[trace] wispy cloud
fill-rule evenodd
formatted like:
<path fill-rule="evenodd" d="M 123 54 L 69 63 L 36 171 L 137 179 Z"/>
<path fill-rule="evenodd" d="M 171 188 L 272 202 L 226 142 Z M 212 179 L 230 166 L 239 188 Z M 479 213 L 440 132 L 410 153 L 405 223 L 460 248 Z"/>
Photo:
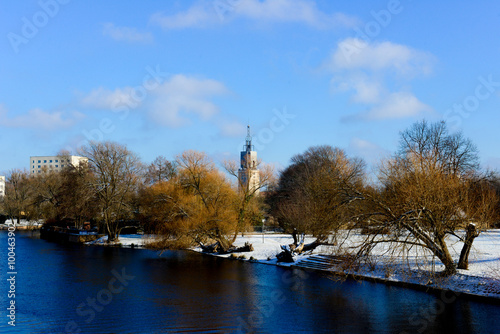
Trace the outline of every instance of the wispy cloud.
<path fill-rule="evenodd" d="M 312 27 L 322 29 L 341 27 L 353 27 L 359 23 L 357 19 L 348 15 L 341 13 L 326 13 L 317 8 L 316 3 L 312 1 L 300 0 L 249 0 L 229 1 L 218 0 L 211 2 L 199 1 L 185 11 L 173 14 L 155 13 L 151 18 L 151 22 L 167 29 L 197 28 L 223 24 L 235 19 L 246 19 L 259 22 L 276 23 L 300 23 Z"/>
<path fill-rule="evenodd" d="M 435 60 L 431 54 L 414 49 L 407 46 L 390 42 L 373 42 L 369 43 L 355 38 L 348 38 L 339 42 L 329 58 L 325 62 L 323 66 L 328 72 L 333 74 L 332 82 L 332 88 L 335 93 L 348 93 L 352 102 L 365 105 L 367 111 L 342 118 L 346 121 L 362 121 L 405 118 L 419 116 L 425 113 L 431 113 L 433 109 L 417 98 L 409 89 L 409 83 L 417 77 L 431 74 Z"/>
<path fill-rule="evenodd" d="M 61 130 L 70 128 L 76 124 L 79 121 L 84 118 L 84 115 L 76 111 L 70 112 L 57 111 L 53 112 L 47 112 L 37 108 L 29 110 L 26 114 L 17 115 L 17 116 L 10 117 L 5 107 L 0 106 L 0 124 L 6 127 L 25 129 L 33 129 L 42 131 Z"/>
<path fill-rule="evenodd" d="M 164 83 L 155 91 L 155 95 L 149 114 L 157 124 L 172 127 L 179 127 L 190 123 L 189 116 L 193 115 L 203 120 L 207 120 L 219 112 L 219 107 L 211 100 L 215 97 L 227 94 L 229 91 L 224 84 L 216 80 L 197 78 L 179 74 L 172 77 Z"/>
<path fill-rule="evenodd" d="M 130 87 L 118 88 L 114 90 L 110 90 L 104 87 L 100 87 L 93 90 L 89 93 L 81 98 L 80 103 L 83 107 L 106 110 L 115 110 L 117 106 L 126 105 L 130 105 L 134 103 L 132 96 L 134 92 L 133 88 Z"/>
<path fill-rule="evenodd" d="M 186 11 L 170 15 L 160 12 L 153 14 L 150 19 L 150 22 L 159 26 L 167 30 L 189 28 L 199 28 L 218 23 L 221 23 L 213 9 L 201 4 L 195 4 Z"/>
<path fill-rule="evenodd" d="M 391 119 L 398 119 L 416 117 L 426 113 L 432 113 L 433 109 L 431 107 L 420 101 L 412 94 L 408 92 L 396 92 L 389 95 L 368 111 L 345 117 L 341 120 L 346 121 L 353 121 L 360 120 L 365 121 Z"/>
<path fill-rule="evenodd" d="M 347 70 L 358 70 L 381 71 L 389 70 L 400 75 L 412 77 L 416 75 L 426 75 L 431 73 L 435 59 L 431 54 L 410 48 L 406 46 L 389 42 L 369 43 L 356 38 L 348 38 L 338 43 L 337 47 L 332 54 L 326 65 L 329 69 L 334 71 Z"/>
<path fill-rule="evenodd" d="M 180 74 L 172 76 L 157 86 L 147 91 L 146 95 L 137 96 L 138 92 L 131 87 L 116 88 L 112 90 L 101 87 L 93 90 L 79 100 L 81 107 L 112 111 L 116 111 L 119 106 L 131 106 L 139 112 L 141 112 L 157 125 L 171 127 L 178 127 L 187 125 L 191 122 L 193 117 L 203 120 L 208 120 L 220 111 L 218 107 L 213 101 L 214 98 L 228 94 L 229 90 L 219 81 Z"/>
<path fill-rule="evenodd" d="M 112 23 L 105 23 L 103 27 L 103 35 L 111 38 L 117 41 L 122 41 L 136 43 L 149 43 L 153 41 L 153 35 L 149 32 L 138 32 L 136 28 L 124 27 L 120 27 L 116 26 Z"/>

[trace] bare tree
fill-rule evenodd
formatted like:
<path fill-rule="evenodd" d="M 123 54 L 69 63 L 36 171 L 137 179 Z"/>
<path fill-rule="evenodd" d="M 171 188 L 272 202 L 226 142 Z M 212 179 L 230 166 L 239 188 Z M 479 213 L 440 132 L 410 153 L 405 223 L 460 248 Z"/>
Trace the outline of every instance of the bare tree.
<path fill-rule="evenodd" d="M 245 182 L 239 178 L 238 169 L 238 163 L 234 161 L 225 161 L 223 165 L 228 174 L 236 178 L 238 185 L 238 228 L 233 237 L 233 243 L 236 239 L 238 231 L 244 231 L 249 226 L 258 221 L 260 222 L 263 216 L 263 210 L 264 202 L 259 195 L 262 190 L 267 190 L 270 186 L 275 184 L 276 179 L 273 167 L 269 165 L 265 165 L 260 161 L 253 167 L 259 169 L 259 183 L 255 186 L 250 186 L 250 182 Z"/>
<path fill-rule="evenodd" d="M 365 240 L 362 250 L 369 250 L 377 243 L 391 243 L 394 248 L 412 249 L 426 249 L 445 265 L 444 275 L 454 274 L 457 268 L 447 244 L 447 238 L 451 235 L 464 242 L 464 249 L 459 263 L 461 268 L 466 268 L 468 254 L 473 240 L 478 234 L 478 228 L 485 227 L 491 219 L 495 200 L 493 191 L 480 182 L 477 151 L 471 141 L 458 134 L 449 135 L 444 122 L 429 124 L 423 121 L 415 124 L 407 130 L 401 133 L 400 150 L 392 159 L 388 159 L 381 167 L 379 179 L 382 186 L 379 192 L 358 192 L 357 199 L 365 199 L 364 212 L 357 217 L 370 221 L 373 233 Z M 458 231 L 467 227 L 467 234 L 461 235 Z"/>
<path fill-rule="evenodd" d="M 30 178 L 30 186 L 32 194 L 32 197 L 30 213 L 31 217 L 38 220 L 40 219 L 51 220 L 61 220 L 59 209 L 61 208 L 61 178 L 59 174 L 53 171 L 45 170 L 44 172 Z"/>
<path fill-rule="evenodd" d="M 153 184 L 167 181 L 174 177 L 176 173 L 176 166 L 175 162 L 169 162 L 166 158 L 162 156 L 158 156 L 147 168 L 145 175 L 145 182 L 148 184 Z"/>
<path fill-rule="evenodd" d="M 291 232 L 295 230 L 299 233 L 310 233 L 317 238 L 317 242 L 322 242 L 345 225 L 349 216 L 346 211 L 353 195 L 353 191 L 364 184 L 364 161 L 357 159 L 348 158 L 344 151 L 330 146 L 310 147 L 305 153 L 297 155 L 292 158 L 292 164 L 281 173 L 277 190 L 270 199 L 273 215 L 277 217 L 287 230 Z"/>
<path fill-rule="evenodd" d="M 4 208 L 7 214 L 13 221 L 16 220 L 19 225 L 21 217 L 29 214 L 33 199 L 33 192 L 30 183 L 29 171 L 23 170 L 15 169 L 10 171 L 7 176 L 4 203 Z"/>
<path fill-rule="evenodd" d="M 105 228 L 108 236 L 108 242 L 114 241 L 118 238 L 120 222 L 130 217 L 131 211 L 130 199 L 132 195 L 137 189 L 139 183 L 142 170 L 142 166 L 137 156 L 125 147 L 116 143 L 110 142 L 91 142 L 80 149 L 80 154 L 88 159 L 88 166 L 94 177 L 90 185 L 97 198 L 101 210 Z"/>
<path fill-rule="evenodd" d="M 69 166 L 64 168 L 59 175 L 61 182 L 59 190 L 59 196 L 58 217 L 62 220 L 69 220 L 74 222 L 75 227 L 81 228 L 85 222 L 96 218 L 98 210 L 98 203 L 95 191 L 93 185 L 96 181 L 87 164 L 81 164 L 78 166 Z"/>

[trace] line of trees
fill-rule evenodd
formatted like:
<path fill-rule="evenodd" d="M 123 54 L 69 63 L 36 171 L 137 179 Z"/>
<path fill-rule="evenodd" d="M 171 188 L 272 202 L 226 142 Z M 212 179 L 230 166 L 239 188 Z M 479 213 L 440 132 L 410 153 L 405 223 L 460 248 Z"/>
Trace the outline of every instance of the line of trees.
<path fill-rule="evenodd" d="M 204 246 L 216 242 L 215 250 L 226 251 L 232 246 L 238 232 L 261 220 L 263 202 L 256 194 L 258 189 L 265 188 L 272 180 L 273 171 L 263 166 L 261 186 L 250 191 L 239 192 L 237 183 L 230 181 L 229 175 L 238 175 L 232 169 L 235 163 L 225 162 L 228 174 L 218 170 L 215 164 L 204 152 L 186 151 L 171 162 L 159 155 L 149 166 L 142 164 L 138 156 L 122 145 L 112 142 L 91 142 L 78 150 L 78 155 L 88 158 L 88 162 L 77 166 L 69 165 L 59 173 L 46 171 L 35 176 L 26 171 L 14 170 L 9 173 L 6 184 L 6 194 L 1 207 L 7 216 L 18 221 L 23 217 L 30 221 L 43 220 L 47 223 L 81 228 L 84 222 L 89 221 L 99 225 L 99 230 L 107 234 L 109 242 L 117 240 L 121 229 L 129 222 L 140 223 L 148 233 L 155 233 L 162 236 L 156 246 L 166 248 L 183 248 L 198 244 Z M 62 159 L 68 153 L 60 153 Z"/>
<path fill-rule="evenodd" d="M 393 156 L 383 161 L 378 168 L 377 174 L 378 180 L 373 184 L 367 183 L 363 161 L 348 158 L 343 150 L 327 146 L 314 147 L 292 158 L 292 164 L 281 173 L 277 188 L 269 198 L 273 214 L 284 224 L 288 231 L 296 230 L 300 233 L 310 233 L 323 242 L 327 236 L 339 237 L 340 232 L 362 230 L 365 236 L 357 245 L 350 247 L 358 258 L 369 254 L 376 245 L 385 244 L 391 252 L 399 251 L 402 256 L 409 256 L 411 250 L 424 252 L 438 259 L 445 267 L 443 274 L 448 275 L 455 273 L 457 269 L 468 269 L 468 257 L 473 241 L 481 230 L 492 226 L 499 221 L 499 199 L 498 175 L 481 171 L 478 161 L 478 151 L 472 142 L 460 133 L 450 134 L 444 122 L 431 124 L 422 120 L 400 134 L 399 149 Z M 463 244 L 459 260 L 455 263 L 449 248 L 451 236 Z M 343 241 L 333 238 L 333 245 Z"/>
<path fill-rule="evenodd" d="M 357 257 L 367 256 L 378 244 L 387 244 L 389 249 L 408 255 L 412 249 L 422 250 L 445 265 L 444 275 L 453 274 L 457 268 L 466 269 L 473 241 L 483 229 L 490 227 L 499 221 L 500 178 L 495 174 L 480 170 L 477 148 L 460 133 L 449 133 L 445 122 L 431 123 L 422 120 L 401 133 L 399 147 L 395 153 L 381 162 L 376 171 L 377 180 L 369 183 L 364 160 L 350 157 L 341 149 L 329 146 L 312 147 L 292 158 L 291 164 L 276 176 L 271 168 L 262 165 L 259 188 L 237 187 L 237 162 L 224 162 L 222 172 L 205 153 L 187 150 L 171 161 L 161 156 L 149 165 L 144 165 L 136 155 L 120 144 L 109 142 L 92 142 L 80 149 L 78 154 L 88 158 L 88 164 L 67 167 L 61 173 L 44 173 L 32 178 L 27 171 L 14 170 L 7 176 L 6 195 L 2 202 L 3 212 L 15 220 L 24 215 L 27 219 L 69 223 L 80 228 L 85 221 L 94 221 L 111 241 L 116 240 L 125 221 L 138 221 L 147 232 L 160 235 L 155 246 L 159 248 L 183 248 L 198 245 L 214 251 L 225 252 L 230 251 L 238 233 L 261 223 L 263 217 L 274 217 L 284 230 L 294 235 L 305 233 L 316 237 L 314 245 L 327 244 L 343 247 L 347 230 L 351 233 L 363 232 L 359 244 L 355 248 Z M 459 260 L 455 262 L 449 248 L 450 237 L 463 244 Z M 261 197 L 258 190 L 265 190 Z"/>

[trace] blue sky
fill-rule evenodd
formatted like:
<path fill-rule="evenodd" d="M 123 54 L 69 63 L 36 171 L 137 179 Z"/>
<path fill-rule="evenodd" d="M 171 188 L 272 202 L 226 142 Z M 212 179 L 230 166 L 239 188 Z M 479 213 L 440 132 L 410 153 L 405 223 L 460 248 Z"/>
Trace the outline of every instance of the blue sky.
<path fill-rule="evenodd" d="M 188 148 L 204 151 L 218 161 L 237 158 L 246 134 L 246 125 L 250 124 L 260 159 L 281 167 L 288 165 L 290 158 L 314 145 L 327 144 L 345 149 L 349 155 L 362 157 L 371 165 L 396 150 L 399 132 L 423 118 L 433 121 L 446 120 L 451 129 L 461 131 L 478 146 L 484 168 L 500 169 L 500 130 L 500 1 L 320 1 L 298 0 L 118 1 L 43 0 L 39 1 L 3 1 L 0 9 L 0 174 L 15 168 L 27 168 L 29 155 L 54 155 L 64 148 L 73 151 L 90 139 L 115 141 L 126 145 L 147 163 L 162 155 L 170 159 Z"/>

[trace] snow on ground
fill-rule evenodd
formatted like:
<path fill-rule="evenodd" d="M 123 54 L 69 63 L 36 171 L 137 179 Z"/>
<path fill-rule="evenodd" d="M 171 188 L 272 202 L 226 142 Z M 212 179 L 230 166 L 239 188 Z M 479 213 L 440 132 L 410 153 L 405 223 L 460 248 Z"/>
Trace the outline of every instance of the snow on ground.
<path fill-rule="evenodd" d="M 113 242 L 108 244 L 108 236 L 104 236 L 94 241 L 87 242 L 86 245 L 102 245 L 111 246 L 132 247 L 143 248 L 148 241 L 152 237 L 148 235 L 142 235 L 137 234 L 133 235 L 120 235 L 118 241 Z"/>
<path fill-rule="evenodd" d="M 12 221 L 11 219 L 7 219 L 4 224 L 0 224 L 0 228 L 6 229 L 7 227 L 8 229 L 8 225 L 15 224 L 15 226 L 19 228 L 19 227 L 24 228 L 29 227 L 33 227 L 37 228 L 43 225 L 43 221 L 30 221 L 23 219 L 21 219 L 18 225 L 17 220 Z"/>
<path fill-rule="evenodd" d="M 387 246 L 378 246 L 373 251 L 373 257 L 369 263 L 354 270 L 349 270 L 349 273 L 364 277 L 396 282 L 406 282 L 434 288 L 449 289 L 457 292 L 490 297 L 500 298 L 500 230 L 490 230 L 481 233 L 475 240 L 469 258 L 469 270 L 458 270 L 457 274 L 447 278 L 441 278 L 431 274 L 431 266 L 437 272 L 443 269 L 438 260 L 432 260 L 432 257 L 426 257 L 421 253 L 410 253 L 409 264 L 400 257 L 388 257 L 387 252 Z M 296 265 L 301 261 L 318 254 L 329 255 L 333 252 L 331 247 L 321 246 L 310 252 L 294 257 L 295 263 L 278 263 L 276 257 L 281 251 L 280 245 L 287 245 L 293 243 L 293 238 L 287 234 L 266 234 L 252 233 L 238 236 L 234 246 L 239 247 L 244 246 L 247 242 L 253 245 L 254 250 L 250 252 L 220 255 L 215 255 L 221 257 L 240 256 L 244 259 L 266 264 L 286 266 Z M 122 235 L 116 243 L 124 247 L 142 247 L 154 236 L 128 235 Z M 448 243 L 453 257 L 458 260 L 462 244 L 451 238 Z M 348 245 L 353 245 L 363 237 L 358 234 L 352 234 L 348 240 Z M 108 245 L 106 236 L 88 244 Z M 331 271 L 346 273 L 345 268 L 332 267 Z M 313 242 L 315 238 L 305 237 L 305 243 Z M 194 251 L 201 252 L 201 248 L 195 248 Z"/>

